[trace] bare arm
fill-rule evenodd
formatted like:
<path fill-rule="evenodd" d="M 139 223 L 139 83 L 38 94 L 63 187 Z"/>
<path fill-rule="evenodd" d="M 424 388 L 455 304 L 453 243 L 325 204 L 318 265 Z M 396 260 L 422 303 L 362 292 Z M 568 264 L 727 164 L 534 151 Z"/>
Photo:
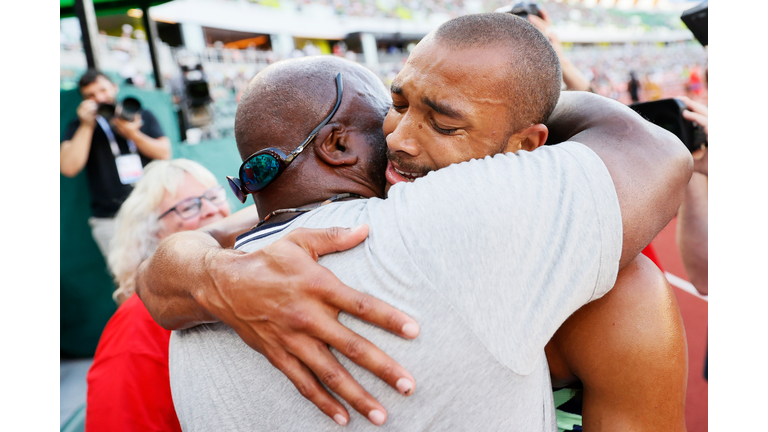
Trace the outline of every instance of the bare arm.
<path fill-rule="evenodd" d="M 564 323 L 547 346 L 546 351 L 553 377 L 553 385 L 565 386 L 579 379 L 583 387 L 583 426 L 585 431 L 685 431 L 684 411 L 687 380 L 687 347 L 682 320 L 674 295 L 660 271 L 648 258 L 641 255 L 620 272 L 615 287 L 602 298 L 584 306 Z"/>
<path fill-rule="evenodd" d="M 585 92 L 563 92 L 555 109 L 546 124 L 553 143 L 571 140 L 584 144 L 595 152 L 605 164 L 613 180 L 621 210 L 624 233 L 620 269 L 625 266 L 640 253 L 674 216 L 682 201 L 685 188 L 690 179 L 693 165 L 690 153 L 677 137 L 663 129 L 645 120 L 632 110 L 620 103 L 604 97 Z"/>
<path fill-rule="evenodd" d="M 163 241 L 155 254 L 140 266 L 137 279 L 137 293 L 155 320 L 166 329 L 182 329 L 201 323 L 220 320 L 234 329 L 249 346 L 261 353 L 290 379 L 301 393 L 327 415 L 343 425 L 350 419 L 346 409 L 322 387 L 315 376 L 358 411 L 376 423 L 383 423 L 387 411 L 349 375 L 328 349 L 330 345 L 392 386 L 405 396 L 413 393 L 416 384 L 414 378 L 398 364 L 369 342 L 340 324 L 336 317 L 341 310 L 409 339 L 418 336 L 418 325 L 408 316 L 375 298 L 361 293 L 343 284 L 330 271 L 316 263 L 318 255 L 349 249 L 364 240 L 368 233 L 367 225 L 359 229 L 297 230 L 261 250 L 249 253 L 221 248 L 214 236 L 225 243 L 231 243 L 234 234 L 245 225 L 249 228 L 259 219 L 248 220 L 240 211 L 234 215 L 241 218 L 207 227 L 209 232 L 185 232 L 174 234 Z M 384 418 L 370 417 L 373 411 L 379 411 Z"/>
<path fill-rule="evenodd" d="M 539 9 L 542 14 L 543 18 L 529 14 L 526 18 L 535 26 L 548 38 L 558 57 L 561 65 L 563 80 L 566 86 L 567 90 L 586 91 L 592 91 L 590 83 L 587 79 L 569 59 L 564 55 L 562 45 L 556 33 L 551 26 L 551 20 L 548 13 L 543 7 L 539 6 Z"/>
<path fill-rule="evenodd" d="M 708 149 L 704 148 L 694 153 L 694 173 L 686 188 L 683 202 L 678 213 L 677 240 L 679 250 L 686 272 L 697 291 L 703 295 L 708 295 Z M 684 111 L 684 117 L 701 125 L 708 134 L 708 108 L 702 104 L 681 96 L 679 99 L 683 100 L 691 111 Z"/>
<path fill-rule="evenodd" d="M 677 241 L 681 256 L 686 272 L 697 291 L 703 295 L 708 295 L 708 177 L 695 172 L 685 192 L 685 198 L 678 214 Z"/>
<path fill-rule="evenodd" d="M 97 106 L 96 102 L 89 100 L 85 100 L 80 103 L 77 110 L 78 117 L 80 121 L 80 125 L 71 139 L 61 143 L 60 148 L 60 172 L 67 177 L 74 177 L 84 168 L 87 162 L 96 122 L 95 118 Z"/>

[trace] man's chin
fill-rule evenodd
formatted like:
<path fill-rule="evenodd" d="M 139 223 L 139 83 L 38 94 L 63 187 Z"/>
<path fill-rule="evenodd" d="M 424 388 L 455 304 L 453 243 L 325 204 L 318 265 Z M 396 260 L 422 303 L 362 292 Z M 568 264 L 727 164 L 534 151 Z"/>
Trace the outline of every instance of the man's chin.
<path fill-rule="evenodd" d="M 386 180 L 384 189 L 384 193 L 385 199 L 388 195 L 388 193 L 389 189 L 393 186 L 387 181 Z"/>

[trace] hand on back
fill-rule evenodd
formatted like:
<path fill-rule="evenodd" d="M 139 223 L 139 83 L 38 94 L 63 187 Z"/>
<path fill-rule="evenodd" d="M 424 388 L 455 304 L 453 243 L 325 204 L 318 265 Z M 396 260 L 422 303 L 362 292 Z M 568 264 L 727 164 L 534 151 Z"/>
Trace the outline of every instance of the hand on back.
<path fill-rule="evenodd" d="M 406 315 L 377 299 L 346 286 L 324 267 L 316 263 L 318 256 L 354 247 L 367 237 L 368 227 L 364 225 L 353 230 L 334 228 L 323 230 L 297 229 L 282 239 L 258 251 L 234 256 L 219 249 L 213 251 L 206 260 L 216 288 L 194 297 L 207 310 L 236 331 L 246 344 L 262 354 L 291 380 L 302 395 L 314 403 L 320 410 L 340 424 L 347 424 L 349 416 L 344 407 L 320 384 L 319 380 L 375 424 L 383 424 L 386 419 L 386 410 L 355 381 L 330 352 L 329 345 L 391 385 L 404 395 L 411 395 L 415 388 L 415 380 L 407 371 L 368 341 L 340 324 L 337 318 L 339 312 L 343 311 L 411 340 L 418 335 L 418 325 Z"/>

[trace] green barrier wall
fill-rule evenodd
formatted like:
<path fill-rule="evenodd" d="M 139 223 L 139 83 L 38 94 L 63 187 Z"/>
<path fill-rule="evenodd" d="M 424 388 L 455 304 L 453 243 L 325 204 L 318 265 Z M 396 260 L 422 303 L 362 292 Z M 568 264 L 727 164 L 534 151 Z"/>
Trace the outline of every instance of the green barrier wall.
<path fill-rule="evenodd" d="M 219 183 L 225 186 L 230 207 L 233 213 L 249 205 L 254 205 L 251 197 L 243 204 L 237 199 L 231 191 L 227 183 L 226 175 L 236 176 L 242 161 L 237 150 L 234 137 L 229 137 L 218 140 L 206 141 L 196 145 L 190 145 L 182 144 L 173 146 L 173 157 L 190 159 L 200 163 L 212 172 Z"/>

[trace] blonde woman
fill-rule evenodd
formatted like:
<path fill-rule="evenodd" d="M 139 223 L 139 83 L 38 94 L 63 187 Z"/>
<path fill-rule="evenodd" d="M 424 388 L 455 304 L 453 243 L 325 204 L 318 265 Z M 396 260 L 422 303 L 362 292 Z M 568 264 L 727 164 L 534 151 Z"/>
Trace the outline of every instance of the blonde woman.
<path fill-rule="evenodd" d="M 90 431 L 181 430 L 172 402 L 168 372 L 168 344 L 171 333 L 155 323 L 139 298 L 135 294 L 135 274 L 141 262 L 151 256 L 162 239 L 176 232 L 196 229 L 220 220 L 229 215 L 230 210 L 223 187 L 218 184 L 212 173 L 196 162 L 184 159 L 166 161 L 153 161 L 145 167 L 145 173 L 121 207 L 116 216 L 117 233 L 110 246 L 108 262 L 118 286 L 113 296 L 119 307 L 104 329 L 88 377 L 88 390 L 86 414 L 86 429 Z"/>

